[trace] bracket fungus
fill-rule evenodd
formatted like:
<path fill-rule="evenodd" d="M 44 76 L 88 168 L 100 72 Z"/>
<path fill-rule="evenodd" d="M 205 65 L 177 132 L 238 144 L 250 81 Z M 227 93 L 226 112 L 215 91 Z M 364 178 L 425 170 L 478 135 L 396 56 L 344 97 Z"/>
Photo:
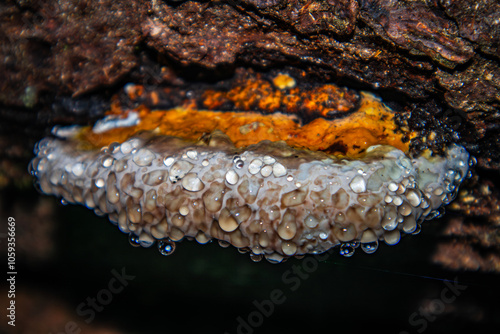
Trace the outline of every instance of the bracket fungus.
<path fill-rule="evenodd" d="M 123 233 L 129 233 L 131 242 L 148 248 L 156 242 L 161 253 L 167 255 L 174 251 L 175 243 L 185 238 L 194 239 L 203 244 L 213 240 L 248 251 L 255 262 L 265 258 L 274 264 L 292 256 L 321 253 L 338 246 L 342 255 L 351 256 L 358 247 L 367 253 L 375 252 L 381 240 L 392 246 L 400 240 L 402 234 L 417 234 L 423 221 L 438 216 L 441 207 L 453 201 L 469 167 L 469 154 L 460 146 L 452 143 L 441 156 L 422 151 L 420 156 L 408 157 L 408 145 L 401 138 L 416 136 L 398 129 L 393 120 L 393 112 L 372 95 L 361 93 L 357 110 L 342 118 L 328 119 L 321 116 L 304 124 L 299 116 L 293 114 L 245 112 L 223 112 L 185 107 L 152 111 L 142 106 L 132 110 L 112 110 L 106 118 L 93 127 L 55 128 L 52 137 L 42 139 L 36 147 L 30 170 L 44 193 L 58 196 L 67 202 L 85 205 L 100 215 L 106 215 Z"/>

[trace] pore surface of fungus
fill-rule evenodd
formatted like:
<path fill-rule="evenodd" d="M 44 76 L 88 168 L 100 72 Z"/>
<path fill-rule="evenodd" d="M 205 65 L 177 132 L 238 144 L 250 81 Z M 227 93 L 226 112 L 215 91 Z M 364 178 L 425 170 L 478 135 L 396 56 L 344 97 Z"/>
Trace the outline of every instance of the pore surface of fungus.
<path fill-rule="evenodd" d="M 214 239 L 249 251 L 253 260 L 258 261 L 264 257 L 271 262 L 280 262 L 287 257 L 322 252 L 339 245 L 341 255 L 351 256 L 358 247 L 367 253 L 373 253 L 381 240 L 390 245 L 398 243 L 402 234 L 418 234 L 421 223 L 438 215 L 440 208 L 453 200 L 469 166 L 469 154 L 459 145 L 450 145 L 443 156 L 433 156 L 428 152 L 413 158 L 406 155 L 407 144 L 402 141 L 403 133 L 397 131 L 391 111 L 370 94 L 361 94 L 359 109 L 340 119 L 317 118 L 304 125 L 296 115 L 272 114 L 264 115 L 252 112 L 221 112 L 181 107 L 163 111 L 151 111 L 144 106 L 118 115 L 116 110 L 92 128 L 54 129 L 54 136 L 41 140 L 35 149 L 36 156 L 29 167 L 44 193 L 62 197 L 65 202 L 83 204 L 100 215 L 104 214 L 137 244 L 148 247 L 157 242 L 161 252 L 166 254 L 174 250 L 175 242 L 192 237 L 202 244 Z"/>

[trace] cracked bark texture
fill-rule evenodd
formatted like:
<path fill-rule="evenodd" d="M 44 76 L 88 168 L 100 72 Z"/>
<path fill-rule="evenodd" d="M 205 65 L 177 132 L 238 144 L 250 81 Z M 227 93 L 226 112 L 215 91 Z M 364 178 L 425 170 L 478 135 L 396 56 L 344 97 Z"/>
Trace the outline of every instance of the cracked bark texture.
<path fill-rule="evenodd" d="M 499 42 L 500 38 L 500 5 L 494 1 L 315 1 L 311 0 L 145 1 L 75 1 L 10 0 L 0 5 L 0 38 L 2 42 L 0 71 L 5 79 L 0 84 L 0 103 L 5 106 L 38 110 L 51 105 L 60 97 L 80 98 L 115 89 L 131 78 L 154 78 L 156 84 L 172 84 L 176 79 L 166 75 L 150 64 L 159 64 L 175 71 L 175 75 L 201 79 L 229 76 L 238 67 L 271 68 L 286 65 L 307 70 L 309 74 L 303 81 L 335 81 L 365 89 L 377 90 L 391 99 L 403 100 L 409 114 L 425 105 L 430 114 L 438 115 L 450 110 L 463 116 L 457 136 L 466 137 L 473 130 L 473 137 L 480 145 L 467 147 L 480 159 L 480 165 L 498 168 L 499 142 L 492 134 L 498 129 L 500 90 Z M 424 116 L 417 111 L 412 116 L 415 124 Z M 437 103 L 429 109 L 429 101 Z"/>

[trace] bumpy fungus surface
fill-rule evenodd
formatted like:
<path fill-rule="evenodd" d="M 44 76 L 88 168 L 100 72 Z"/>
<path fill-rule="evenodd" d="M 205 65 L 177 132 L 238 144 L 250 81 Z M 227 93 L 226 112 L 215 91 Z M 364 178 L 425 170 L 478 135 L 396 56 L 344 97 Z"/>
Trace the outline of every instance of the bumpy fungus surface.
<path fill-rule="evenodd" d="M 350 257 L 358 246 L 367 253 L 375 252 L 381 239 L 390 245 L 398 243 L 402 234 L 417 234 L 421 223 L 438 215 L 440 207 L 447 204 L 456 196 L 459 185 L 468 172 L 469 155 L 461 146 L 451 145 L 443 157 L 426 154 L 412 159 L 404 154 L 407 147 L 392 120 L 392 113 L 370 94 L 363 94 L 359 110 L 342 119 L 332 120 L 318 118 L 304 125 L 294 115 L 202 111 L 186 108 L 158 111 L 139 108 L 123 117 L 112 116 L 94 127 L 67 131 L 60 129 L 54 131 L 55 136 L 38 142 L 30 169 L 44 193 L 62 197 L 64 201 L 86 205 L 100 215 L 107 214 L 122 232 L 130 233 L 132 241 L 145 247 L 151 246 L 157 239 L 160 252 L 168 255 L 175 247 L 174 242 L 191 237 L 204 244 L 213 239 L 249 251 L 253 260 L 258 261 L 264 257 L 271 262 L 280 262 L 287 257 L 322 252 L 339 245 L 341 254 Z"/>

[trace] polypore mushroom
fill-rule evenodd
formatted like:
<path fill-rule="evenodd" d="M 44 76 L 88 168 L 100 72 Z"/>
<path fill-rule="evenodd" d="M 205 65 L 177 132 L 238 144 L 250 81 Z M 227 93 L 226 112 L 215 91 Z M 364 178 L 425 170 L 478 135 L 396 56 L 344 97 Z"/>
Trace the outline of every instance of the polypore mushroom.
<path fill-rule="evenodd" d="M 322 119 L 314 126 L 301 124 L 293 117 L 285 115 L 262 115 L 254 113 L 224 113 L 179 109 L 151 112 L 144 109 L 129 113 L 127 118 L 109 117 L 92 128 L 54 131 L 55 136 L 41 140 L 35 149 L 36 158 L 31 162 L 31 172 L 38 180 L 40 188 L 44 193 L 62 197 L 67 202 L 85 205 L 100 215 L 104 214 L 136 243 L 148 248 L 157 240 L 161 252 L 168 255 L 174 248 L 174 243 L 186 237 L 195 239 L 202 244 L 215 239 L 249 251 L 253 260 L 258 261 L 264 257 L 271 262 L 280 262 L 287 257 L 324 252 L 339 245 L 341 255 L 351 256 L 359 245 L 365 253 L 374 253 L 381 239 L 391 246 L 399 242 L 401 234 L 417 234 L 421 223 L 436 216 L 441 208 L 453 199 L 469 169 L 469 155 L 464 148 L 454 144 L 448 147 L 444 156 L 432 156 L 427 153 L 412 158 L 406 155 L 400 134 L 388 135 L 389 125 L 381 126 L 382 136 L 372 132 L 365 138 L 358 138 L 368 131 L 371 116 L 378 113 L 385 115 L 372 123 L 393 121 L 383 113 L 391 113 L 371 95 L 364 93 L 362 103 L 373 109 L 352 114 L 350 120 L 327 121 Z M 341 154 L 333 154 L 331 147 L 339 141 L 339 133 L 363 143 Z M 310 147 L 304 147 L 308 138 L 312 138 Z"/>

